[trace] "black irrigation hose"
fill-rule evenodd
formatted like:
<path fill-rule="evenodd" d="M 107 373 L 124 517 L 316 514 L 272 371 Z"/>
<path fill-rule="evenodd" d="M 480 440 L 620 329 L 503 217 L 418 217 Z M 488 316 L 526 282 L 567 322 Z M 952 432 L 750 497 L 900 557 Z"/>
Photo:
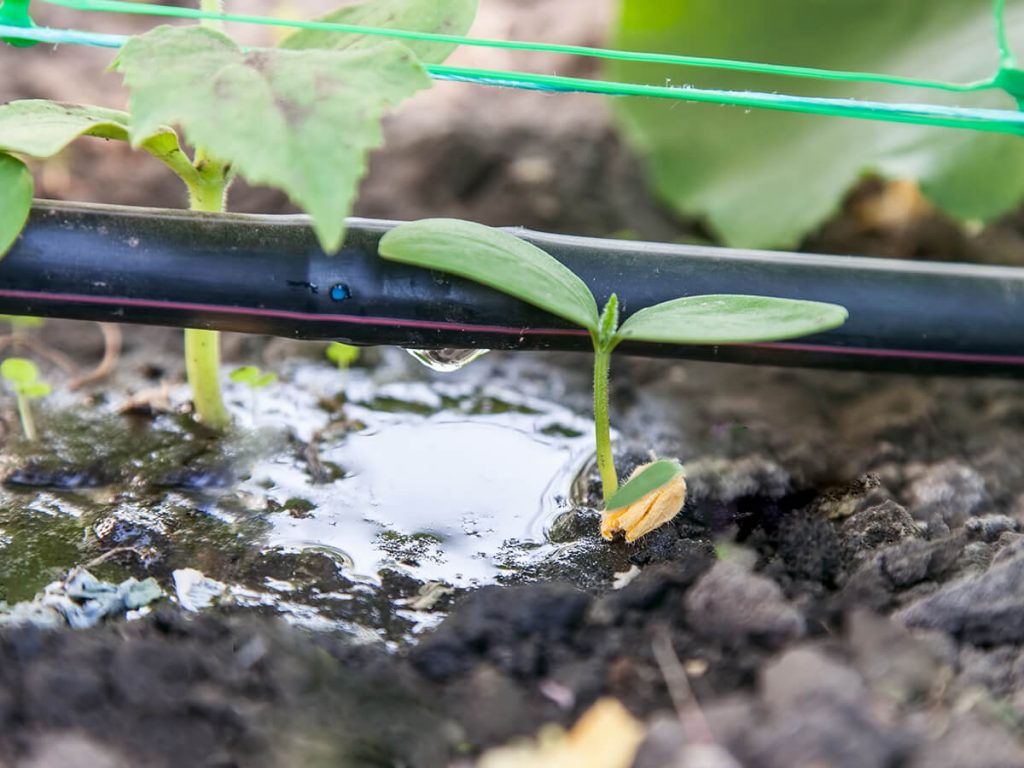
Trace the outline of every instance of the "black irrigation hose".
<path fill-rule="evenodd" d="M 329 257 L 322 252 L 304 216 L 274 217 L 45 203 L 35 206 L 26 230 L 0 265 L 0 313 L 206 328 L 311 339 L 336 339 L 361 344 L 385 344 L 416 348 L 591 349 L 587 333 L 502 293 L 459 278 L 385 261 L 376 255 L 378 239 L 393 223 L 352 219 L 343 252 Z M 851 316 L 845 326 L 811 337 L 780 343 L 707 347 L 646 344 L 624 344 L 622 352 L 734 362 L 959 374 L 1024 375 L 1024 269 L 738 250 L 558 236 L 519 230 L 516 234 L 546 250 L 582 277 L 602 303 L 614 290 L 625 313 L 686 294 L 744 293 L 835 302 L 847 307 Z"/>

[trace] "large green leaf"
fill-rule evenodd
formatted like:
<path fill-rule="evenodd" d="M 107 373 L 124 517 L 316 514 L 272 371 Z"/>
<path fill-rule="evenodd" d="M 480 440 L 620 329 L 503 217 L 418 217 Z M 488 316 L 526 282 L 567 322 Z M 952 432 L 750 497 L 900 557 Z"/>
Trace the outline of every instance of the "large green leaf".
<path fill-rule="evenodd" d="M 386 233 L 379 243 L 379 255 L 391 260 L 456 274 L 497 289 L 595 332 L 599 321 L 596 301 L 585 283 L 571 271 L 544 251 L 506 232 L 471 222 L 449 219 L 426 219 L 400 225 Z"/>
<path fill-rule="evenodd" d="M 617 100 L 617 112 L 629 138 L 645 157 L 657 193 L 680 213 L 703 216 L 728 245 L 787 248 L 836 210 L 844 193 L 867 171 L 919 179 L 926 195 L 946 211 L 967 219 L 989 219 L 1024 199 L 1024 141 L 1013 136 L 726 107 L 637 99 Z M 817 67 L 869 71 L 963 82 L 990 77 L 999 64 L 989 0 L 831 0 L 822 3 L 803 0 L 687 0 L 675 3 L 623 0 L 614 43 L 617 47 Z M 611 68 L 614 77 L 631 81 L 731 89 L 1015 109 L 1014 101 L 1004 93 L 953 94 L 927 89 L 839 83 L 690 68 L 618 63 Z M 1006 14 L 1011 39 L 1024 40 L 1024 3 L 1010 3 Z"/>
<path fill-rule="evenodd" d="M 624 321 L 617 335 L 618 341 L 627 340 L 688 344 L 715 344 L 764 342 L 798 337 L 827 330 L 842 325 L 848 315 L 845 308 L 833 304 L 766 297 L 737 295 L 702 295 L 672 300 L 640 310 Z"/>
<path fill-rule="evenodd" d="M 31 173 L 21 161 L 11 155 L 0 152 L 0 258 L 7 252 L 19 235 L 27 220 L 31 205 L 33 190 L 33 181 Z"/>
<path fill-rule="evenodd" d="M 280 188 L 313 217 L 313 226 L 326 251 L 339 249 L 344 235 L 344 218 L 350 211 L 358 182 L 365 172 L 367 151 L 381 142 L 380 122 L 385 110 L 431 82 L 411 52 L 400 44 L 387 42 L 358 50 L 241 50 L 229 37 L 207 27 L 163 27 L 129 40 L 115 62 L 131 91 L 132 139 L 135 143 L 162 124 L 180 124 L 188 140 L 214 157 L 227 162 L 250 181 Z"/>
<path fill-rule="evenodd" d="M 319 18 L 322 22 L 461 36 L 469 30 L 477 11 L 477 0 L 367 0 L 360 3 L 349 5 Z M 314 30 L 300 30 L 283 39 L 279 47 L 290 49 L 320 48 L 336 50 L 374 45 L 381 37 Z M 402 43 L 412 50 L 422 63 L 441 63 L 457 48 L 457 44 L 401 39 Z"/>

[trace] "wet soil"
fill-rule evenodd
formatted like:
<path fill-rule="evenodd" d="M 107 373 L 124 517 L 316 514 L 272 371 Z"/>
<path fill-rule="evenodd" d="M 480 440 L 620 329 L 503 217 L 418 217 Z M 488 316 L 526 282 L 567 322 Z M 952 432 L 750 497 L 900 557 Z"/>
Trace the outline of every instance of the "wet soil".
<path fill-rule="evenodd" d="M 685 461 L 690 493 L 679 518 L 633 545 L 598 539 L 596 472 L 588 465 L 589 361 L 586 356 L 492 353 L 456 374 L 432 374 L 397 352 L 370 353 L 347 377 L 330 368 L 319 345 L 228 336 L 225 365 L 257 362 L 280 373 L 281 385 L 258 395 L 228 387 L 238 430 L 220 439 L 190 422 L 177 333 L 142 328 L 126 330 L 124 357 L 113 379 L 72 393 L 60 368 L 41 360 L 57 391 L 39 410 L 43 447 L 22 444 L 11 400 L 0 408 L 0 599 L 23 601 L 73 566 L 109 556 L 93 570 L 106 579 L 155 576 L 167 594 L 152 610 L 86 630 L 4 629 L 0 642 L 0 766 L 443 766 L 470 763 L 482 751 L 551 722 L 570 724 L 596 699 L 612 694 L 651 727 L 636 767 L 688 766 L 685 748 L 709 737 L 691 723 L 706 720 L 712 738 L 746 768 L 996 768 L 1024 766 L 1024 395 L 1020 383 L 750 368 L 621 358 L 613 364 L 612 409 L 623 475 L 653 451 Z M 546 96 L 444 89 L 391 121 L 389 148 L 376 156 L 358 212 L 397 218 L 442 214 L 595 235 L 622 231 L 659 239 L 706 237 L 698 222 L 674 223 L 644 191 L 640 167 L 620 145 L 599 102 L 568 97 L 553 111 Z M 889 188 L 868 181 L 807 245 L 827 251 L 1021 263 L 1019 214 L 972 234 L 923 209 L 897 219 L 873 215 Z M 97 142 L 40 171 L 45 194 L 107 202 L 177 205 L 179 193 L 159 168 L 140 164 L 132 186 L 114 185 L 123 172 Z M 482 34 L 598 42 L 600 13 L 559 28 L 566 2 L 503 3 Z M 2 87 L 4 97 L 69 97 L 68 68 L 52 68 L 59 55 L 38 48 Z M 100 358 L 96 327 L 53 321 L 33 335 L 83 369 Z M 174 593 L 173 572 L 195 567 L 224 587 L 213 607 L 190 614 Z M 667 637 L 686 675 L 693 698 L 676 701 L 653 648 Z M 239 210 L 285 211 L 285 201 L 263 190 L 239 188 L 234 199 Z M 118 106 L 115 86 L 84 78 L 79 97 Z"/>

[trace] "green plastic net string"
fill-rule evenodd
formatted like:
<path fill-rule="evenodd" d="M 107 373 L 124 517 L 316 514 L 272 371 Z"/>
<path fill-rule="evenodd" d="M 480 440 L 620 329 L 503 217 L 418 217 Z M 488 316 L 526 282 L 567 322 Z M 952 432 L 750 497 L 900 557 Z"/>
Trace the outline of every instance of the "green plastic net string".
<path fill-rule="evenodd" d="M 251 14 L 215 13 L 198 9 L 116 0 L 41 0 L 49 4 L 81 11 L 234 22 L 275 27 L 371 35 L 398 39 L 440 42 L 471 46 L 554 53 L 611 60 L 653 63 L 669 66 L 699 67 L 820 80 L 921 88 L 960 93 L 1000 89 L 1024 106 L 1024 71 L 1018 69 L 1008 39 L 1004 18 L 1005 0 L 993 0 L 995 39 L 1001 57 L 998 69 L 988 79 L 962 83 L 868 72 L 832 70 L 724 59 L 520 41 L 487 39 L 315 21 L 287 20 Z M 442 65 L 427 65 L 428 72 L 434 79 L 549 92 L 581 92 L 614 96 L 636 96 L 777 110 L 827 116 L 854 118 L 1001 133 L 1024 134 L 1024 115 L 1018 110 L 947 106 L 923 103 L 884 102 L 850 98 L 826 98 L 775 93 L 668 86 Z M 117 48 L 124 44 L 127 36 L 36 26 L 29 14 L 29 0 L 4 0 L 0 10 L 0 37 L 17 46 L 39 43 L 72 44 Z"/>

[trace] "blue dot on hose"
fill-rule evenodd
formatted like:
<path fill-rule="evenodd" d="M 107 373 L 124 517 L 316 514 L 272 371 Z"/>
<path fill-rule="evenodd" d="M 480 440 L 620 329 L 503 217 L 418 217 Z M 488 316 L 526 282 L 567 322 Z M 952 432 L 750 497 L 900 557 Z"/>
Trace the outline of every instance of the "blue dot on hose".
<path fill-rule="evenodd" d="M 330 298 L 335 301 L 341 301 L 350 297 L 351 293 L 347 285 L 341 283 L 333 285 L 330 291 Z"/>

